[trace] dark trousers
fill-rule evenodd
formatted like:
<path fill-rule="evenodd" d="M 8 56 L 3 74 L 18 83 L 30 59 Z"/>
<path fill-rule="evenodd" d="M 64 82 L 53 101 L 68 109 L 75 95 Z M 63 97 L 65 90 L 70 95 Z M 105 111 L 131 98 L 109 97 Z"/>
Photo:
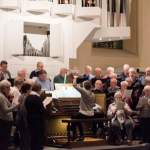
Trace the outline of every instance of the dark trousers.
<path fill-rule="evenodd" d="M 73 132 L 73 138 L 77 137 L 76 136 L 76 132 L 77 134 L 76 130 L 78 127 L 79 133 L 81 138 L 84 137 L 84 133 L 82 123 L 80 122 L 74 122 L 73 124 L 72 122 L 71 129 Z M 86 116 L 80 113 L 76 114 L 78 115 L 72 116 L 72 119 L 90 119 L 94 117 L 92 116 Z"/>
<path fill-rule="evenodd" d="M 30 149 L 33 150 L 43 150 L 44 142 L 45 138 L 44 140 L 45 137 L 44 134 L 45 136 L 44 124 L 42 122 L 38 122 L 38 120 L 36 124 L 34 123 L 37 121 L 34 122 L 30 124 L 29 125 L 30 140 Z"/>
<path fill-rule="evenodd" d="M 10 137 L 10 133 L 12 124 L 13 123 L 9 121 L 5 121 L 0 119 L 0 150 L 8 150 L 8 148 Z"/>
<path fill-rule="evenodd" d="M 118 138 L 116 139 L 121 139 L 122 137 L 123 130 L 124 132 L 127 136 L 128 140 L 132 140 L 133 125 L 132 121 L 128 119 L 126 119 L 125 123 L 123 125 L 123 129 L 121 129 L 120 122 L 119 124 L 118 120 L 113 121 L 111 130 L 113 133 L 114 137 Z"/>
<path fill-rule="evenodd" d="M 21 150 L 30 150 L 30 135 L 28 129 L 22 126 L 22 127 L 19 128 L 20 136 L 20 146 Z"/>
<path fill-rule="evenodd" d="M 150 143 L 150 118 L 141 118 L 140 122 L 141 126 L 141 130 L 142 140 L 147 143 Z"/>

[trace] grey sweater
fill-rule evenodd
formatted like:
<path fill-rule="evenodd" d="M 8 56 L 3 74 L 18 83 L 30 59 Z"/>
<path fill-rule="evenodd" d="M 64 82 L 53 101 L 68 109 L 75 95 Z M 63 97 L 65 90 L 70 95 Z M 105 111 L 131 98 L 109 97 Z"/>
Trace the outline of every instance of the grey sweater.
<path fill-rule="evenodd" d="M 150 118 L 150 104 L 148 104 L 148 99 L 150 99 L 150 96 L 149 98 L 144 96 L 142 97 L 141 97 L 136 108 L 138 108 L 136 109 L 140 111 L 140 117 L 145 118 Z"/>
<path fill-rule="evenodd" d="M 81 94 L 80 108 L 79 112 L 84 115 L 89 116 L 94 116 L 94 111 L 93 107 L 95 106 L 95 97 L 94 93 L 90 91 L 83 88 L 77 87 L 75 87 Z"/>
<path fill-rule="evenodd" d="M 5 95 L 0 92 L 0 119 L 3 120 L 8 121 L 12 121 L 13 120 L 13 116 L 12 112 L 16 107 L 17 106 L 12 106 L 12 105 L 9 101 L 5 96 Z"/>

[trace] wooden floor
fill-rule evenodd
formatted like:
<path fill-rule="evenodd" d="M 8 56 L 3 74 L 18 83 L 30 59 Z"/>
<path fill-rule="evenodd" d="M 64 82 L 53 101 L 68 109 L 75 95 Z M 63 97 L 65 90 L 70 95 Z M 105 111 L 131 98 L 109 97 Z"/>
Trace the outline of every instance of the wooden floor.
<path fill-rule="evenodd" d="M 73 148 L 78 147 L 93 146 L 99 146 L 106 145 L 106 143 L 104 139 L 97 138 L 87 137 L 83 139 L 85 140 L 83 141 L 76 141 L 78 140 L 70 141 L 68 144 L 67 139 L 68 138 L 59 138 L 55 139 L 55 141 L 54 145 L 50 143 L 47 145 L 52 146 L 60 147 Z"/>
<path fill-rule="evenodd" d="M 131 146 L 127 145 L 123 145 L 117 146 L 109 145 L 102 139 L 94 138 L 90 137 L 86 137 L 84 140 L 84 142 L 82 141 L 83 142 L 76 141 L 70 142 L 69 145 L 65 145 L 66 142 L 67 144 L 67 139 L 57 139 L 57 141 L 55 141 L 61 145 L 50 146 L 50 145 L 45 147 L 44 150 L 66 150 L 71 148 L 73 150 L 150 150 L 150 144 L 139 144 L 139 142 L 138 141 L 134 141 L 134 144 Z M 20 150 L 19 148 L 17 149 L 13 147 L 12 147 L 8 149 L 11 150 Z"/>
<path fill-rule="evenodd" d="M 123 145 L 118 146 L 108 145 L 104 140 L 104 139 L 93 138 L 91 137 L 87 137 L 83 140 L 85 141 L 73 141 L 69 143 L 67 143 L 67 139 L 59 139 L 57 142 L 61 145 L 56 145 L 57 148 L 52 147 L 50 146 L 45 148 L 44 150 L 63 150 L 70 149 L 70 148 L 74 150 L 150 150 L 150 144 L 139 144 L 139 141 L 133 141 L 132 146 L 126 145 L 125 144 Z"/>
<path fill-rule="evenodd" d="M 150 150 L 150 145 L 148 144 L 141 144 L 137 145 L 131 146 L 126 145 L 116 146 L 109 145 L 105 146 L 107 145 L 103 146 L 99 146 L 87 147 L 76 148 L 72 148 L 72 150 Z M 49 147 L 45 147 L 45 149 L 43 150 L 67 150 L 67 148 L 57 148 Z"/>

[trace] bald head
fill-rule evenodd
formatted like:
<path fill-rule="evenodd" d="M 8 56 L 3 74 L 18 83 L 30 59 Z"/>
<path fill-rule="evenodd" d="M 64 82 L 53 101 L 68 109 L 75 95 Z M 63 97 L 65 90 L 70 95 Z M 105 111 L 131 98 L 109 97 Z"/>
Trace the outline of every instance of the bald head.
<path fill-rule="evenodd" d="M 150 94 L 150 86 L 148 85 L 146 85 L 143 90 L 143 91 L 146 97 L 147 95 L 149 98 Z"/>
<path fill-rule="evenodd" d="M 66 73 L 67 75 L 68 69 L 66 68 L 61 68 L 59 73 L 60 73 L 61 76 L 65 76 Z"/>
<path fill-rule="evenodd" d="M 145 70 L 145 72 L 146 76 L 150 76 L 150 67 L 147 67 Z"/>
<path fill-rule="evenodd" d="M 22 80 L 26 79 L 27 73 L 26 69 L 21 69 L 23 70 L 19 70 L 17 73 L 17 78 L 24 79 Z"/>

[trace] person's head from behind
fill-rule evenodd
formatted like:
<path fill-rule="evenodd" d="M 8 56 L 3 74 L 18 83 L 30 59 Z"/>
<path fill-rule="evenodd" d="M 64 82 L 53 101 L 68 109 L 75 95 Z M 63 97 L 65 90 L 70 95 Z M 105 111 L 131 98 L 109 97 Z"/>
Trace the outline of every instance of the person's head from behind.
<path fill-rule="evenodd" d="M 102 69 L 98 67 L 96 68 L 95 69 L 95 75 L 96 77 L 100 77 L 102 73 Z"/>
<path fill-rule="evenodd" d="M 6 97 L 9 96 L 11 84 L 10 82 L 6 80 L 2 80 L 0 83 L 0 92 L 2 92 Z"/>
<path fill-rule="evenodd" d="M 35 93 L 41 94 L 41 85 L 36 83 L 32 86 L 32 91 L 37 92 Z"/>
<path fill-rule="evenodd" d="M 92 88 L 91 82 L 89 81 L 84 81 L 83 83 L 83 87 L 87 90 L 91 90 Z"/>
<path fill-rule="evenodd" d="M 40 71 L 44 69 L 44 65 L 43 62 L 37 62 L 37 70 Z"/>
<path fill-rule="evenodd" d="M 27 83 L 23 83 L 20 90 L 21 94 L 25 94 L 29 95 L 31 91 L 32 86 L 30 85 L 32 84 Z"/>
<path fill-rule="evenodd" d="M 68 72 L 68 69 L 66 68 L 61 68 L 59 74 L 64 77 Z"/>
<path fill-rule="evenodd" d="M 24 82 L 25 81 L 19 78 L 16 78 L 14 82 L 14 86 L 16 87 L 20 90 L 22 85 L 23 85 Z"/>
<path fill-rule="evenodd" d="M 146 85 L 143 90 L 145 96 L 150 97 L 150 86 L 148 85 Z"/>
<path fill-rule="evenodd" d="M 30 84 L 32 86 L 35 82 L 35 80 L 31 79 L 26 79 L 24 83 Z"/>
<path fill-rule="evenodd" d="M 115 87 L 117 86 L 117 80 L 114 78 L 113 77 L 110 81 L 110 87 L 114 88 Z"/>
<path fill-rule="evenodd" d="M 95 83 L 95 89 L 101 89 L 99 90 L 103 89 L 103 84 L 101 80 L 97 80 Z"/>
<path fill-rule="evenodd" d="M 1 70 L 4 72 L 8 71 L 7 70 L 8 65 L 7 61 L 3 60 L 1 62 Z"/>
<path fill-rule="evenodd" d="M 43 81 L 47 80 L 47 72 L 44 70 L 42 70 L 38 72 L 38 76 L 39 80 Z"/>

